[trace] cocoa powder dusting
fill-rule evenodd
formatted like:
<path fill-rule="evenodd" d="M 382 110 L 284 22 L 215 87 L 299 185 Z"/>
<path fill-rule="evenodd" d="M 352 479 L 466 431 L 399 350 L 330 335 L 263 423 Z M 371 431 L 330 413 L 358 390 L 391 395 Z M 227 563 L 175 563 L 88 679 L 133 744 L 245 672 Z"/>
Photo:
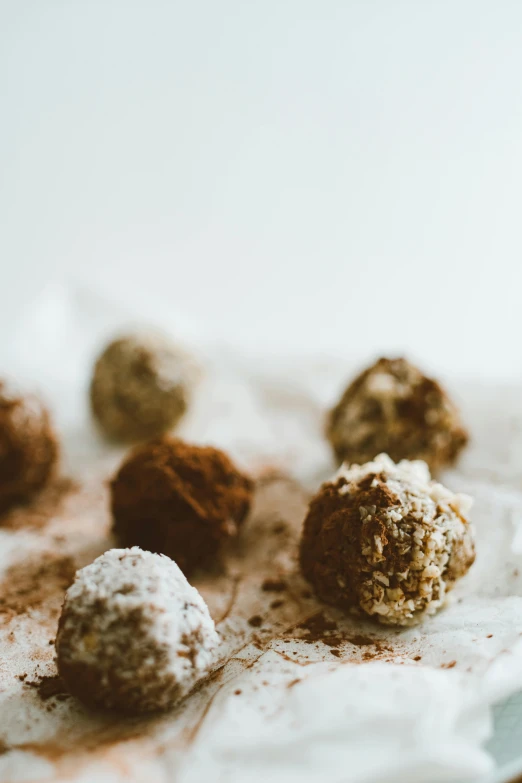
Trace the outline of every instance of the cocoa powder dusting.
<path fill-rule="evenodd" d="M 24 614 L 36 608 L 43 607 L 48 611 L 54 603 L 59 605 L 67 588 L 72 584 L 76 570 L 75 560 L 68 556 L 58 556 L 51 553 L 44 553 L 39 557 L 34 557 L 14 564 L 7 570 L 0 585 L 0 618 L 8 620 L 15 616 Z"/>
<path fill-rule="evenodd" d="M 334 621 L 327 618 L 322 611 L 321 611 L 308 618 L 303 622 L 298 625 L 298 628 L 304 629 L 307 633 L 309 638 L 313 637 L 313 640 L 322 640 L 326 633 L 337 629 L 337 623 Z"/>
<path fill-rule="evenodd" d="M 357 635 L 351 635 L 347 640 L 352 644 L 356 646 L 364 646 L 373 645 L 377 643 L 376 639 L 371 637 L 355 634 Z"/>
<path fill-rule="evenodd" d="M 0 527 L 14 531 L 25 529 L 38 529 L 42 528 L 62 511 L 64 501 L 72 494 L 78 490 L 79 485 L 70 478 L 58 477 L 50 482 L 36 497 L 26 504 L 15 506 L 0 517 Z"/>
<path fill-rule="evenodd" d="M 165 437 L 136 447 L 126 459 L 111 483 L 111 505 L 114 521 L 113 530 L 122 547 L 140 546 L 144 550 L 165 554 L 172 558 L 187 575 L 197 568 L 207 568 L 215 565 L 223 542 L 237 534 L 249 511 L 253 492 L 253 481 L 237 470 L 226 454 L 216 448 L 191 445 L 175 438 Z"/>

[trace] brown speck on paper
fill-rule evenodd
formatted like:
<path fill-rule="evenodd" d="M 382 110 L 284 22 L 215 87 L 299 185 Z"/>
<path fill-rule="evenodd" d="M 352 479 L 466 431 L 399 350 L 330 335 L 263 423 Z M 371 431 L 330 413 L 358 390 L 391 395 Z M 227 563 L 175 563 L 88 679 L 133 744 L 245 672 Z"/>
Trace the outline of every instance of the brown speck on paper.
<path fill-rule="evenodd" d="M 455 667 L 458 661 L 454 660 L 453 661 L 441 664 L 440 667 L 440 668 L 445 669 L 450 669 Z"/>

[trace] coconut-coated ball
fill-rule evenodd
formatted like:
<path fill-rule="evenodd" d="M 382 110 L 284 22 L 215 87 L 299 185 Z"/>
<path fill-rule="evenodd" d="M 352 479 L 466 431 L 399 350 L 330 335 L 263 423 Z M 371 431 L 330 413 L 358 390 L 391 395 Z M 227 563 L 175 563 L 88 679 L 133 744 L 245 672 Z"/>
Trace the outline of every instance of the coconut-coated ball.
<path fill-rule="evenodd" d="M 363 465 L 342 466 L 332 480 L 324 484 L 312 501 L 304 525 L 300 548 L 300 560 L 303 573 L 321 599 L 342 609 L 359 611 L 385 624 L 410 625 L 435 612 L 443 605 L 447 594 L 472 565 L 475 557 L 473 528 L 469 521 L 470 497 L 454 493 L 432 480 L 425 462 L 404 460 L 396 464 L 386 455 L 380 455 L 373 461 Z"/>
<path fill-rule="evenodd" d="M 384 452 L 396 461 L 402 459 L 423 459 L 434 473 L 455 461 L 469 437 L 462 424 L 458 410 L 445 391 L 438 382 L 425 376 L 420 370 L 404 359 L 391 359 L 381 358 L 357 377 L 347 388 L 338 403 L 328 415 L 327 435 L 338 460 L 361 464 Z"/>
<path fill-rule="evenodd" d="M 111 502 L 113 518 L 113 530 L 120 546 L 140 546 L 151 551 L 164 553 L 176 561 L 186 575 L 198 568 L 211 567 L 218 562 L 221 548 L 224 542 L 237 534 L 250 509 L 254 485 L 250 478 L 238 470 L 226 454 L 219 449 L 193 445 L 171 437 L 164 437 L 136 447 L 125 460 L 111 483 Z"/>
<path fill-rule="evenodd" d="M 26 501 L 43 488 L 53 475 L 58 462 L 59 452 L 58 441 L 49 412 L 40 399 L 34 395 L 22 395 L 12 389 L 4 382 L 0 381 L 0 512 L 6 510 L 13 504 Z"/>
<path fill-rule="evenodd" d="M 142 440 L 160 435 L 172 429 L 178 422 L 188 407 L 194 379 L 194 366 L 188 355 L 164 335 L 152 332 L 141 332 L 119 338 L 110 343 L 96 361 L 90 388 L 91 407 L 95 418 L 107 437 L 122 441 Z"/>
<path fill-rule="evenodd" d="M 58 671 L 70 693 L 87 705 L 131 713 L 145 713 L 167 709 L 188 692 L 200 678 L 207 674 L 215 662 L 219 639 L 205 603 L 196 589 L 190 585 L 176 564 L 167 557 L 143 551 L 136 547 L 130 549 L 113 549 L 100 556 L 90 565 L 78 571 L 74 582 L 67 591 L 59 623 L 56 645 Z"/>

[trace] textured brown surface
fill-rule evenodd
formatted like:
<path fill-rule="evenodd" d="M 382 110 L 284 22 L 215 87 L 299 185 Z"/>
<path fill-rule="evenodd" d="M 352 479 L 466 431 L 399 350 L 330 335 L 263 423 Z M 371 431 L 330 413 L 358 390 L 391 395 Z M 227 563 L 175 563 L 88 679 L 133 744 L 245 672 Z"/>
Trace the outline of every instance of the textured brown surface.
<path fill-rule="evenodd" d="M 399 524 L 406 537 L 404 545 L 390 536 L 390 525 L 382 518 L 387 509 L 401 506 L 400 498 L 393 494 L 386 484 L 384 475 L 368 474 L 353 490 L 341 494 L 338 490 L 349 483 L 342 476 L 334 483 L 325 483 L 311 502 L 304 525 L 300 548 L 300 560 L 303 573 L 310 582 L 321 599 L 344 610 L 359 610 L 363 608 L 364 585 L 372 571 L 382 572 L 389 580 L 388 588 L 401 590 L 407 599 L 415 599 L 417 612 L 425 608 L 428 600 L 418 595 L 416 581 L 404 580 L 397 577 L 410 570 L 412 554 L 413 535 L 419 523 L 415 517 L 405 516 Z M 447 591 L 451 589 L 456 581 L 466 573 L 474 562 L 474 550 L 456 541 L 444 574 Z M 377 538 L 383 542 L 382 559 L 372 566 L 363 552 L 368 541 L 372 542 Z M 375 507 L 375 514 L 363 520 L 360 510 Z"/>
<path fill-rule="evenodd" d="M 337 489 L 347 483 L 344 478 L 335 483 L 325 483 L 312 501 L 305 521 L 300 548 L 300 560 L 303 574 L 313 585 L 318 595 L 327 602 L 348 610 L 358 608 L 361 585 L 365 579 L 368 565 L 362 554 L 362 539 L 364 534 L 372 535 L 378 532 L 386 536 L 385 528 L 375 515 L 370 524 L 375 530 L 364 530 L 359 511 L 361 505 L 374 505 L 383 510 L 399 502 L 385 486 L 370 487 L 374 476 L 369 476 L 359 487 L 359 492 L 341 495 Z M 393 569 L 406 566 L 398 561 L 392 549 L 389 556 Z"/>
<path fill-rule="evenodd" d="M 115 534 L 122 547 L 139 546 L 143 549 L 169 555 L 187 575 L 198 567 L 208 567 L 216 564 L 220 547 L 225 540 L 236 535 L 247 515 L 251 504 L 253 486 L 250 479 L 238 471 L 228 457 L 218 449 L 190 445 L 173 438 L 162 438 L 137 447 L 126 459 L 111 484 L 111 500 Z"/>
<path fill-rule="evenodd" d="M 38 398 L 32 395 L 20 396 L 10 393 L 5 384 L 0 381 L 0 513 L 5 511 L 14 504 L 26 501 L 45 486 L 55 471 L 59 454 L 57 437 L 52 425 L 50 414 Z"/>
<path fill-rule="evenodd" d="M 433 473 L 455 461 L 468 439 L 468 435 L 461 423 L 459 413 L 445 391 L 438 382 L 423 375 L 419 370 L 404 359 L 393 359 L 381 358 L 373 365 L 360 374 L 347 388 L 338 403 L 330 413 L 327 425 L 327 434 L 338 461 L 361 464 L 369 461 L 380 453 L 386 453 L 395 461 L 402 459 L 424 459 Z M 372 381 L 377 377 L 386 377 L 390 386 L 390 393 L 372 391 Z"/>
<path fill-rule="evenodd" d="M 107 346 L 96 362 L 90 389 L 90 397 L 93 414 L 106 435 L 111 438 L 124 441 L 142 440 L 160 435 L 174 427 L 186 410 L 190 393 L 190 382 L 187 356 L 165 337 L 145 333 L 123 337 L 114 341 Z"/>

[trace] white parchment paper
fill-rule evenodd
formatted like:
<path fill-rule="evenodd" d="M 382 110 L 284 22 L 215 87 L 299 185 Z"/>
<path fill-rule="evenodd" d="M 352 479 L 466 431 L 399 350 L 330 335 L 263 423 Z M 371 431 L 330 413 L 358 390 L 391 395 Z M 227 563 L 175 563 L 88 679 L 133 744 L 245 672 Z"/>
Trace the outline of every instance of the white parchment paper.
<path fill-rule="evenodd" d="M 477 530 L 477 562 L 442 612 L 419 627 L 397 632 L 352 619 L 316 602 L 298 572 L 294 553 L 308 497 L 334 469 L 322 432 L 323 412 L 356 369 L 334 357 L 277 359 L 236 355 L 231 348 L 214 344 L 199 326 L 141 303 L 127 309 L 90 292 L 54 284 L 23 315 L 19 329 L 7 339 L 1 369 L 46 397 L 55 415 L 64 444 L 64 470 L 81 484 L 42 527 L 17 523 L 0 528 L 0 565 L 5 585 L 17 568 L 31 568 L 40 555 L 71 556 L 79 567 L 112 545 L 104 482 L 121 458 L 121 452 L 107 447 L 92 428 L 85 392 L 94 355 L 109 337 L 139 323 L 160 325 L 195 352 L 204 375 L 192 410 L 179 431 L 184 437 L 222 447 L 259 479 L 255 507 L 241 540 L 229 555 L 226 573 L 201 577 L 195 583 L 208 602 L 223 639 L 223 665 L 171 714 L 136 721 L 88 712 L 73 700 L 43 702 L 35 691 L 16 678 L 23 672 L 30 678 L 54 673 L 52 637 L 61 599 L 59 588 L 48 599 L 0 622 L 0 780 L 163 781 L 230 783 L 310 783 L 458 781 L 475 778 L 491 770 L 492 761 L 481 747 L 491 731 L 490 705 L 522 686 L 522 400 L 520 389 L 444 379 L 459 402 L 473 439 L 458 468 L 445 474 L 445 483 L 476 498 L 472 516 Z M 327 643 L 313 635 L 309 620 L 324 616 L 336 627 Z M 284 587 L 264 589 L 265 580 L 284 581 Z"/>

